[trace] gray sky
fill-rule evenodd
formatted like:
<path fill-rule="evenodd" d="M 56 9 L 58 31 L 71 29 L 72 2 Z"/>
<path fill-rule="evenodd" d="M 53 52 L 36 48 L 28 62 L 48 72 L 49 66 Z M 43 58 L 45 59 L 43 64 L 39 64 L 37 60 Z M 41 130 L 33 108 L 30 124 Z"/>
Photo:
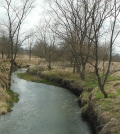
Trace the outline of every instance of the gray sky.
<path fill-rule="evenodd" d="M 29 14 L 24 22 L 24 24 L 22 28 L 22 31 L 29 31 L 29 30 L 37 27 L 39 23 L 39 22 L 43 22 L 43 16 L 47 17 L 51 17 L 51 16 L 50 14 L 46 14 L 47 11 L 45 11 L 49 9 L 49 1 L 51 2 L 52 0 L 36 0 L 36 5 L 35 7 L 30 14 Z M 0 9 L 0 18 L 5 18 L 5 9 L 4 11 L 1 7 Z M 120 51 L 120 47 L 116 47 L 116 52 L 119 52 Z M 116 41 L 119 42 L 119 39 Z"/>
<path fill-rule="evenodd" d="M 45 10 L 49 10 L 49 0 L 36 0 L 36 4 L 37 3 L 35 8 L 32 12 L 27 18 L 24 26 L 24 29 L 29 29 L 33 27 L 38 25 L 39 22 L 44 21 L 42 20 L 43 18 L 43 14 L 46 18 L 48 16 L 49 18 L 49 14 L 46 14 L 47 11 Z M 120 53 L 120 52 L 119 37 L 120 37 L 120 35 L 116 40 L 116 43 L 114 43 L 118 45 L 115 47 L 115 53 Z M 51 15 L 50 16 L 51 18 Z M 110 23 L 110 20 L 109 21 Z M 106 24 L 107 26 L 107 23 Z M 107 38 L 106 39 L 107 41 Z"/>
<path fill-rule="evenodd" d="M 42 21 L 43 15 L 45 14 L 46 10 L 48 7 L 48 1 L 46 0 L 36 0 L 36 6 L 33 10 L 27 17 L 24 23 L 23 29 L 25 30 L 26 28 L 28 30 L 36 26 L 36 24 L 37 26 L 39 22 Z"/>
<path fill-rule="evenodd" d="M 24 22 L 22 29 L 22 30 L 26 31 L 24 30 L 28 30 L 32 28 L 36 25 L 38 24 L 38 21 L 39 23 L 41 19 L 43 14 L 45 13 L 45 9 L 47 9 L 48 5 L 48 0 L 36 0 L 35 5 L 36 5 L 34 9 L 32 11 L 27 17 Z M 5 20 L 6 21 L 7 21 L 7 17 L 4 16 L 6 16 L 6 12 L 1 6 L 0 8 L 0 18 Z"/>

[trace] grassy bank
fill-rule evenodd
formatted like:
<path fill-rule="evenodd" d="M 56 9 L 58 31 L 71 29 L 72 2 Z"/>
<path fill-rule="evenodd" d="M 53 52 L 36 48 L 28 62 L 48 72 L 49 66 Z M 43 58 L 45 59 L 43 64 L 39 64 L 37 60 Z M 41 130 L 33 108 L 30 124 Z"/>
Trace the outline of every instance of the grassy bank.
<path fill-rule="evenodd" d="M 8 89 L 6 90 L 7 94 L 11 97 L 10 98 L 8 101 L 8 111 L 11 111 L 13 106 L 14 106 L 14 103 L 17 103 L 19 100 L 19 96 L 18 98 L 19 95 L 11 90 L 12 89 Z"/>
<path fill-rule="evenodd" d="M 29 69 L 28 73 L 23 73 L 17 74 L 19 78 L 34 82 L 39 82 L 53 85 L 57 85 L 52 82 L 46 79 L 42 79 L 36 74 L 40 74 L 41 71 L 42 73 L 43 74 L 47 76 L 48 75 L 51 79 L 52 80 L 58 78 L 62 78 L 62 79 L 70 81 L 73 87 L 80 88 L 82 87 L 83 91 L 78 100 L 80 102 L 83 116 L 86 116 L 92 120 L 96 125 L 96 129 L 99 133 L 100 134 L 120 134 L 120 80 L 120 75 L 112 75 L 109 77 L 105 86 L 105 90 L 106 90 L 108 94 L 108 98 L 105 99 L 98 86 L 98 84 L 94 73 L 88 73 L 86 76 L 86 80 L 82 81 L 79 74 L 73 74 L 69 69 L 69 68 L 64 70 L 59 68 L 60 67 L 56 67 L 51 70 L 48 70 L 43 64 L 43 67 L 38 65 L 35 65 Z M 2 100 L 0 99 L 1 104 L 0 105 L 0 109 L 4 114 L 6 110 L 7 112 L 6 108 L 11 110 L 11 108 L 16 100 L 11 98 L 11 90 L 10 93 L 5 93 L 3 98 Z M 3 89 L 2 93 L 2 95 L 4 91 Z M 17 96 L 13 93 L 15 97 Z M 7 95 L 7 100 L 6 98 Z M 10 100 L 12 99 L 13 101 Z"/>
<path fill-rule="evenodd" d="M 10 91 L 9 86 L 10 82 L 8 76 L 10 69 L 10 59 L 7 59 L 3 58 L 5 59 L 0 59 L 0 115 L 3 115 L 11 111 L 12 111 L 12 107 L 14 106 L 14 103 L 18 102 L 19 98 L 17 93 L 14 93 L 11 89 Z M 34 64 L 35 66 L 37 62 L 36 63 L 36 59 L 35 59 L 30 62 L 28 59 L 28 57 L 25 57 L 23 56 L 19 58 L 17 56 L 16 62 L 18 66 L 25 67 L 28 65 Z M 16 67 L 15 65 L 14 68 Z"/>
<path fill-rule="evenodd" d="M 39 76 L 35 75 L 31 75 L 27 73 L 17 73 L 17 76 L 22 79 L 33 82 L 43 83 L 51 85 L 55 85 L 56 87 L 56 84 L 47 80 L 48 79 L 41 79 Z"/>
<path fill-rule="evenodd" d="M 2 59 L 1 61 L 0 59 L 0 115 L 6 114 L 7 113 L 11 111 L 12 111 L 12 107 L 13 107 L 15 102 L 18 102 L 19 98 L 18 99 L 18 94 L 13 92 L 10 88 L 9 90 L 9 86 L 10 82 L 8 78 L 8 76 L 10 68 L 10 60 L 6 59 Z"/>
<path fill-rule="evenodd" d="M 59 71 L 52 69 L 54 70 L 46 70 L 42 71 L 42 74 L 47 75 L 52 78 L 57 78 L 57 77 L 71 81 L 72 81 L 72 84 L 78 86 L 76 87 L 81 87 L 84 89 L 78 100 L 81 104 L 82 114 L 84 116 L 86 116 L 92 120 L 96 125 L 96 131 L 100 133 L 101 134 L 119 134 L 120 132 L 120 122 L 119 117 L 120 119 L 120 112 L 119 114 L 120 108 L 120 84 L 119 80 L 120 78 L 117 76 L 111 76 L 109 77 L 105 86 L 105 88 L 109 96 L 105 99 L 98 86 L 96 79 L 93 74 L 88 75 L 86 80 L 84 81 L 81 80 L 79 75 L 77 74 L 73 74 L 69 72 L 61 71 L 57 70 Z M 32 76 L 33 79 L 34 75 L 35 77 L 38 76 L 33 73 L 37 74 L 36 69 L 31 68 L 33 69 L 28 71 L 30 72 L 23 75 L 26 75 L 24 78 L 29 75 L 30 80 Z M 40 71 L 38 70 L 37 70 L 38 72 Z"/>
<path fill-rule="evenodd" d="M 19 98 L 18 97 L 19 95 L 11 90 L 12 89 L 7 89 L 6 86 L 6 84 L 7 82 L 5 80 L 5 79 L 4 77 L 4 83 L 3 81 L 0 80 L 0 85 L 1 83 L 0 88 L 0 115 L 3 115 L 11 111 L 12 111 L 12 107 L 14 106 L 14 103 L 18 102 Z M 5 82 L 4 84 L 5 81 L 6 83 Z"/>

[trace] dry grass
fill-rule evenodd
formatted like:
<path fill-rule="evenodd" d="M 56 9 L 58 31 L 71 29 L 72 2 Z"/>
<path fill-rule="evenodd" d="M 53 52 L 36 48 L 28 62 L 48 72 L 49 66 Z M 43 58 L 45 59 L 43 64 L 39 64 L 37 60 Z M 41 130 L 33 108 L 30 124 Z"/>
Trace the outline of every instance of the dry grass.
<path fill-rule="evenodd" d="M 85 86 L 92 87 L 95 89 L 91 92 L 83 93 L 81 96 L 82 105 L 84 106 L 82 109 L 83 112 L 88 112 L 89 103 L 94 108 L 86 114 L 90 114 L 90 116 L 94 116 L 93 115 L 97 116 L 97 122 L 99 122 L 98 129 L 102 127 L 102 132 L 101 130 L 100 134 L 120 134 L 120 80 L 119 82 L 120 76 L 120 71 L 119 71 L 115 73 L 110 77 L 109 76 L 109 80 L 107 83 L 105 87 L 106 90 L 109 95 L 109 98 L 105 99 L 104 99 L 103 95 L 100 91 L 99 88 L 94 88 L 98 86 L 96 82 L 93 78 L 95 76 L 94 73 L 94 68 L 89 64 L 87 64 L 87 72 L 86 74 L 87 78 L 85 82 L 83 82 L 80 78 L 79 74 L 73 74 L 72 71 L 73 71 L 71 67 L 67 67 L 61 62 L 57 62 L 53 64 L 53 68 L 52 70 L 48 70 L 47 67 L 47 62 L 43 59 L 32 57 L 31 61 L 29 61 L 29 57 L 27 56 L 18 56 L 16 60 L 18 64 L 25 66 L 28 64 L 35 67 L 35 69 L 37 65 L 37 69 L 41 66 L 45 69 L 44 73 L 47 74 L 51 75 L 53 77 L 61 77 L 65 79 L 72 80 L 74 80 L 74 84 L 76 84 L 80 86 Z M 5 112 L 6 112 L 7 103 L 5 102 L 9 101 L 5 98 L 9 98 L 4 90 L 0 88 L 0 113 Z M 120 66 L 120 63 L 114 62 L 113 62 L 111 67 L 111 71 L 115 70 L 119 70 Z M 99 65 L 100 71 L 102 72 L 103 70 L 102 65 L 102 61 Z M 1 65 L 3 65 L 4 64 L 2 60 L 0 60 Z M 1 84 L 4 81 L 0 81 Z M 2 76 L 2 72 L 0 75 L 1 76 Z M 106 61 L 106 65 L 108 64 Z M 1 87 L 2 85 L 2 84 L 0 85 Z"/>
<path fill-rule="evenodd" d="M 6 86 L 8 83 L 7 84 L 8 80 L 6 79 L 6 75 L 2 74 L 0 74 L 0 115 L 4 114 L 8 112 L 8 106 L 9 108 L 8 102 L 9 102 L 11 98 L 10 99 L 10 95 L 7 94 L 6 90 Z"/>
<path fill-rule="evenodd" d="M 37 65 L 42 66 L 46 66 L 47 63 L 45 59 L 41 58 L 36 58 L 38 57 L 33 56 L 29 62 L 29 56 L 27 55 L 19 55 L 18 57 L 17 55 L 16 61 L 18 65 L 26 66 L 27 64 L 30 65 L 35 65 L 33 66 Z"/>
<path fill-rule="evenodd" d="M 96 119 L 93 117 L 97 117 L 96 123 L 97 127 L 97 131 L 99 131 L 99 134 L 120 134 L 120 103 L 120 95 L 117 95 L 116 97 L 104 99 L 105 98 L 101 98 L 101 95 L 99 89 L 95 88 L 97 89 L 92 90 L 92 92 L 83 92 L 79 99 L 82 103 L 82 109 L 83 115 L 86 115 L 93 120 Z"/>
<path fill-rule="evenodd" d="M 108 78 L 108 81 L 105 87 L 106 90 L 109 95 L 110 96 L 106 99 L 104 99 L 104 97 L 102 93 L 100 92 L 99 88 L 94 88 L 97 87 L 97 84 L 93 78 L 94 76 L 92 72 L 93 77 L 89 71 L 90 71 L 94 72 L 94 68 L 90 65 L 87 65 L 87 77 L 88 77 L 86 82 L 81 81 L 80 78 L 79 74 L 73 74 L 72 72 L 72 68 L 68 67 L 61 66 L 57 66 L 60 64 L 55 64 L 53 69 L 50 71 L 48 70 L 43 72 L 46 74 L 48 74 L 54 77 L 61 77 L 65 79 L 72 80 L 74 80 L 74 84 L 78 84 L 80 86 L 85 86 L 83 85 L 90 86 L 91 86 L 92 85 L 94 89 L 92 92 L 84 93 L 84 95 L 81 95 L 81 102 L 84 107 L 82 109 L 83 112 L 87 112 L 90 116 L 90 118 L 94 115 L 97 117 L 98 129 L 101 128 L 100 134 L 120 134 L 120 80 L 119 82 L 120 76 L 120 71 L 112 75 Z M 118 70 L 120 67 L 120 63 L 115 63 L 117 62 L 113 63 L 112 64 L 111 72 L 113 70 Z M 92 105 L 93 109 L 88 108 L 89 107 L 89 104 Z M 102 63 L 98 65 L 101 66 Z M 88 112 L 88 109 L 91 110 Z M 90 82 L 90 85 L 89 84 Z"/>
<path fill-rule="evenodd" d="M 9 87 L 9 82 L 8 75 L 10 67 L 10 60 L 6 59 L 0 59 L 0 115 L 8 113 L 11 109 L 11 108 L 13 105 L 13 103 L 16 98 L 17 101 L 17 95 L 13 93 L 8 89 Z"/>

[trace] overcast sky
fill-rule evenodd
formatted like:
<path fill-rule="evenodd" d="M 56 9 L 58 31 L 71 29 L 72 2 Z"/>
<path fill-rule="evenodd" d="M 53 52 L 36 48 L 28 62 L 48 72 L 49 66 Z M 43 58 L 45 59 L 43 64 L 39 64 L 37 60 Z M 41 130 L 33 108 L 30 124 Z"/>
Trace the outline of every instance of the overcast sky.
<path fill-rule="evenodd" d="M 35 3 L 36 6 L 35 7 L 27 17 L 24 22 L 23 28 L 21 29 L 28 30 L 32 28 L 37 25 L 38 25 L 38 21 L 39 23 L 42 17 L 45 13 L 47 8 L 48 8 L 49 2 L 48 1 L 50 0 L 35 0 L 36 2 L 35 1 L 36 5 Z M 5 20 L 6 12 L 3 8 L 0 7 L 0 18 Z M 7 20 L 7 17 L 6 18 Z"/>
<path fill-rule="evenodd" d="M 46 10 L 47 9 L 49 4 L 48 1 L 49 0 L 36 0 L 36 5 L 34 9 L 32 11 L 27 17 L 24 23 L 24 28 L 23 26 L 24 30 L 26 29 L 30 30 L 29 29 L 34 27 L 37 26 L 40 21 L 42 21 L 43 15 L 45 14 Z"/>
<path fill-rule="evenodd" d="M 26 31 L 26 30 L 29 31 L 31 29 L 36 28 L 38 26 L 39 22 L 42 22 L 43 20 L 43 16 L 46 16 L 44 17 L 49 16 L 51 17 L 51 15 L 47 14 L 46 13 L 49 8 L 49 1 L 53 1 L 51 0 L 36 0 L 36 6 L 35 7 L 30 14 L 29 14 L 24 22 L 24 24 L 22 28 L 22 32 L 23 30 Z M 4 18 L 5 14 L 5 9 L 4 11 L 1 7 L 0 10 L 0 18 Z M 120 48 L 118 47 L 116 47 L 116 50 L 117 52 L 120 51 Z"/>

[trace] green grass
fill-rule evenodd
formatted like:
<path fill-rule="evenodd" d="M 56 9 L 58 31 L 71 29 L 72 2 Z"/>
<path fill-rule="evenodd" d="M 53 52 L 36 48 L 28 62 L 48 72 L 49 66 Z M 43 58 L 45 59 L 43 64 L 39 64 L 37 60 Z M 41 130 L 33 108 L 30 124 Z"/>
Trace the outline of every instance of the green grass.
<path fill-rule="evenodd" d="M 98 87 L 98 83 L 96 79 L 93 77 L 88 77 L 87 79 L 86 77 L 85 84 L 84 82 L 83 87 L 87 87 L 92 88 Z"/>
<path fill-rule="evenodd" d="M 110 114 L 111 112 L 111 116 L 116 118 L 116 114 L 117 115 L 115 110 L 114 109 L 115 104 L 114 101 L 113 101 L 109 99 L 105 99 L 101 101 L 100 100 L 99 105 L 103 106 L 102 107 L 103 112 L 107 111 L 108 113 L 108 110 Z M 110 115 L 109 114 L 109 116 L 110 116 Z"/>
<path fill-rule="evenodd" d="M 105 101 L 101 101 L 100 104 L 101 105 L 103 106 L 104 111 L 110 111 L 111 109 L 111 105 L 109 105 L 109 103 L 104 100 Z"/>
<path fill-rule="evenodd" d="M 22 79 L 26 79 L 25 80 L 34 82 L 43 83 L 51 85 L 58 85 L 54 83 L 49 81 L 46 79 L 42 79 L 37 76 L 31 75 L 30 75 L 27 73 L 17 73 L 17 76 Z"/>
<path fill-rule="evenodd" d="M 56 74 L 54 73 L 53 72 L 50 76 L 54 78 L 55 76 L 56 78 Z"/>
<path fill-rule="evenodd" d="M 93 88 L 98 87 L 97 77 L 96 79 L 95 76 L 91 76 L 93 75 L 89 76 L 90 77 L 86 78 L 85 83 L 83 86 L 86 87 L 92 87 Z M 116 76 L 109 76 L 107 80 L 107 82 L 114 81 L 120 79 Z M 106 84 L 107 86 L 107 83 Z"/>
<path fill-rule="evenodd" d="M 95 98 L 98 99 L 103 99 L 104 97 L 103 93 L 101 91 L 97 90 L 96 92 L 95 90 Z"/>
<path fill-rule="evenodd" d="M 117 92 L 120 96 L 120 89 L 118 89 Z"/>
<path fill-rule="evenodd" d="M 117 76 L 109 76 L 107 80 L 107 82 L 119 80 L 120 78 Z"/>
<path fill-rule="evenodd" d="M 95 98 L 98 99 L 103 99 L 104 97 L 103 93 L 99 90 L 95 91 Z M 115 98 L 116 96 L 116 94 L 109 93 L 108 96 L 108 98 Z"/>
<path fill-rule="evenodd" d="M 86 91 L 85 90 L 82 94 L 82 95 L 84 98 L 88 98 L 90 93 Z"/>
<path fill-rule="evenodd" d="M 116 94 L 108 94 L 108 98 L 115 98 L 116 96 Z"/>
<path fill-rule="evenodd" d="M 14 103 L 19 101 L 18 95 L 19 96 L 18 94 L 13 92 L 11 89 L 7 89 L 6 93 L 7 92 L 10 96 L 11 98 L 8 102 L 9 107 L 8 105 L 8 111 L 11 111 L 11 109 L 14 105 Z"/>
<path fill-rule="evenodd" d="M 54 83 L 49 81 L 46 79 L 41 79 L 41 81 L 39 82 L 51 85 L 57 86 L 58 85 Z"/>
<path fill-rule="evenodd" d="M 19 78 L 28 80 L 32 81 L 33 79 L 33 77 L 32 77 L 26 73 L 17 73 L 17 75 Z"/>
<path fill-rule="evenodd" d="M 19 78 L 24 79 L 28 81 L 37 82 L 41 82 L 39 78 L 38 80 L 37 78 L 33 76 L 28 74 L 29 73 L 17 73 L 17 75 Z"/>
<path fill-rule="evenodd" d="M 50 70 L 48 74 L 53 78 L 58 77 L 68 80 L 72 80 L 76 81 L 80 79 L 79 75 L 78 74 L 74 74 L 69 72 L 61 71 L 52 72 L 52 69 L 51 72 Z"/>

